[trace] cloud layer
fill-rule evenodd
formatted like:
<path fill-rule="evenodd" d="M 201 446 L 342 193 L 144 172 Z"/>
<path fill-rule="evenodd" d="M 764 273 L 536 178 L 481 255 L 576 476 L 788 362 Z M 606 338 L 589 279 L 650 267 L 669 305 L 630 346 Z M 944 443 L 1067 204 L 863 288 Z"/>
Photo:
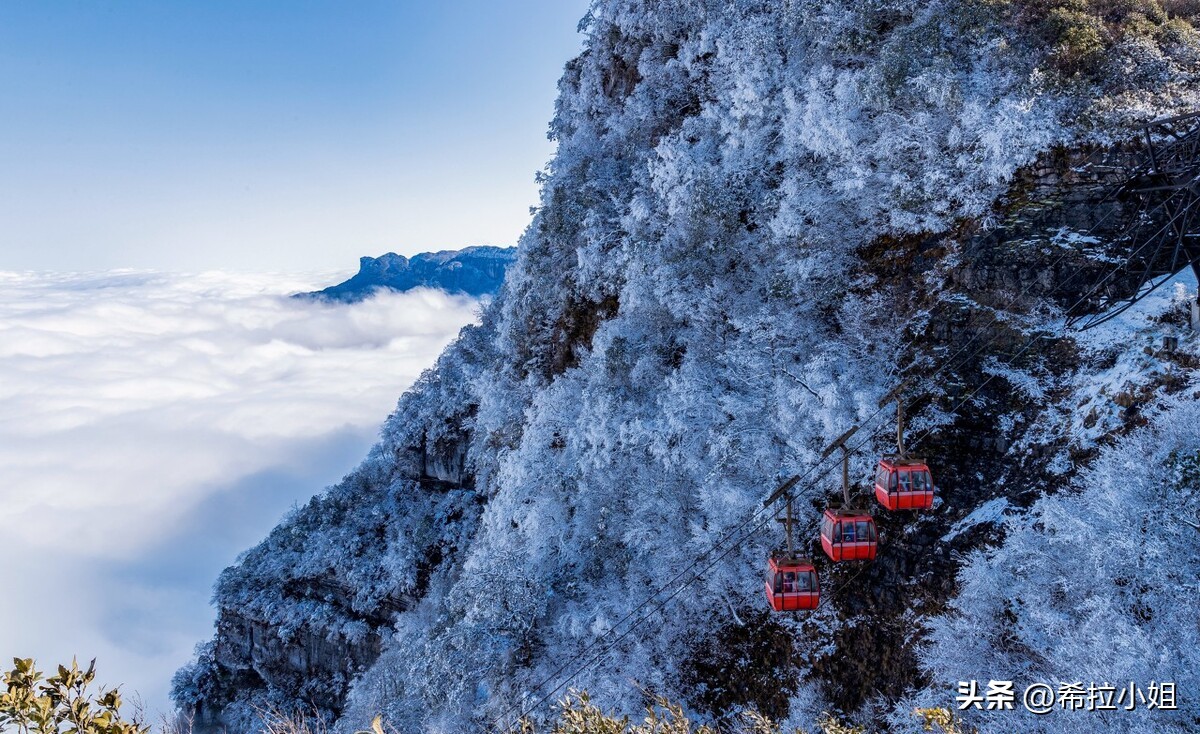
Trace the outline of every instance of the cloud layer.
<path fill-rule="evenodd" d="M 429 290 L 381 296 L 352 306 L 311 303 L 285 297 L 338 280 L 338 274 L 172 274 L 125 271 L 66 275 L 0 273 L 0 535 L 12 552 L 0 567 L 0 585 L 8 599 L 0 628 L 0 659 L 34 655 L 44 663 L 97 656 L 101 679 L 139 692 L 151 711 L 165 706 L 169 675 L 189 657 L 193 643 L 210 634 L 209 592 L 217 572 L 266 532 L 286 509 L 340 478 L 362 458 L 396 399 L 477 312 L 478 302 Z"/>

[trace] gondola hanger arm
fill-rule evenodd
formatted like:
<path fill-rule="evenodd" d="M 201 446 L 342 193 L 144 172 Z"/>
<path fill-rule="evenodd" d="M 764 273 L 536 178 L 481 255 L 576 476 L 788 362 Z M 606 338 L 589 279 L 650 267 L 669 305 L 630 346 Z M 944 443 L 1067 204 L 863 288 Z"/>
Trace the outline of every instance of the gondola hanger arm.
<path fill-rule="evenodd" d="M 786 481 L 778 488 L 772 494 L 763 504 L 764 508 L 768 507 L 775 503 L 778 499 L 788 494 L 793 487 L 799 482 L 801 475 L 794 475 Z"/>
<path fill-rule="evenodd" d="M 846 442 L 859 430 L 859 426 L 855 425 L 845 432 L 831 443 L 822 453 L 820 457 L 822 461 L 830 456 L 833 452 L 839 448 L 845 447 Z"/>

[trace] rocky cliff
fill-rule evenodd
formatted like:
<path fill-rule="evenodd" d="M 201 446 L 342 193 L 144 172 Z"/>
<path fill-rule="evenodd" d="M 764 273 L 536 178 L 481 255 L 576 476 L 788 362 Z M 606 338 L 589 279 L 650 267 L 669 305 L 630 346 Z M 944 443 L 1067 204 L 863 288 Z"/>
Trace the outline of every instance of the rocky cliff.
<path fill-rule="evenodd" d="M 1145 488 L 1121 510 L 1136 515 L 1158 498 L 1148 477 L 1200 448 L 1163 420 L 1193 402 L 1196 345 L 1168 301 L 1086 336 L 1066 329 L 1065 315 L 1124 253 L 1115 233 L 1143 212 L 1107 195 L 1138 158 L 1136 123 L 1199 104 L 1200 51 L 1188 3 L 597 1 L 586 18 L 587 50 L 565 69 L 552 131 L 559 144 L 538 209 L 499 297 L 402 399 L 364 465 L 295 513 L 219 579 L 217 636 L 176 679 L 176 699 L 208 724 L 244 729 L 255 704 L 314 705 L 350 729 L 381 713 L 402 731 L 480 731 L 521 711 L 540 717 L 560 684 L 586 688 L 607 707 L 636 710 L 646 692 L 679 698 L 700 716 L 720 720 L 748 706 L 803 726 L 824 709 L 895 731 L 918 731 L 914 703 L 948 703 L 955 676 L 1080 676 L 1036 651 L 1047 638 L 1070 636 L 1058 620 L 1100 613 L 1129 623 L 1127 654 L 1105 674 L 1189 677 L 1191 668 L 1142 663 L 1196 655 L 1198 631 L 1159 636 L 1158 599 L 1134 582 L 1138 560 L 1111 566 L 1103 589 L 1062 591 L 1072 556 L 1092 564 L 1091 543 L 1060 546 L 1058 576 L 1032 583 L 991 562 L 998 548 L 1027 565 L 1066 528 L 1054 497 L 1077 496 L 1081 515 L 1111 504 L 1112 472 L 1127 442 L 1152 441 L 1161 451 L 1128 471 L 1128 485 Z M 839 493 L 835 475 L 818 458 L 825 443 L 856 423 L 865 439 L 850 467 L 860 487 L 889 443 L 891 415 L 875 402 L 903 378 L 911 384 L 913 446 L 934 464 L 941 501 L 926 515 L 879 513 L 884 545 L 872 566 L 822 566 L 825 604 L 810 616 L 774 616 L 763 611 L 761 569 L 780 535 L 760 505 L 784 475 L 804 474 L 799 496 L 810 520 Z M 1186 567 L 1197 556 L 1182 527 L 1155 549 Z M 1023 720 L 1026 730 L 1095 730 L 1091 719 Z M 1127 728 L 1187 727 L 1187 713 L 1116 723 Z M 1111 641 L 1091 632 L 1061 649 L 1101 649 Z M 1162 352 L 1156 339 L 1168 332 L 1182 339 L 1178 351 Z M 1004 732 L 1018 719 L 978 722 Z"/>

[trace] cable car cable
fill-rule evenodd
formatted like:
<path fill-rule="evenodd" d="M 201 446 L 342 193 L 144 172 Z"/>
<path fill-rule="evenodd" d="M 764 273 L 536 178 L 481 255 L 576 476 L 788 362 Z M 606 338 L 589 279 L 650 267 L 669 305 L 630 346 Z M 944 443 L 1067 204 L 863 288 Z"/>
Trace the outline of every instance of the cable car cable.
<path fill-rule="evenodd" d="M 771 520 L 770 516 L 757 523 L 750 531 L 716 558 L 700 572 L 696 572 L 673 592 L 636 621 L 640 622 L 647 620 L 655 612 L 659 610 L 731 552 L 735 548 L 739 547 Z M 540 699 L 531 707 L 525 708 L 517 718 L 517 722 L 502 731 L 510 731 L 527 715 L 538 708 L 561 689 L 565 684 L 598 661 L 617 644 L 637 628 L 636 624 L 631 626 L 603 648 L 596 655 L 574 671 L 561 683 Z M 585 647 L 584 654 L 594 646 L 603 642 L 605 637 L 639 611 L 652 603 L 658 595 L 675 584 L 686 575 L 688 571 L 681 571 L 667 583 L 660 587 L 609 629 L 604 636 Z M 767 508 L 761 508 L 752 513 L 748 519 L 729 531 L 700 556 L 698 560 L 702 560 L 727 542 L 730 537 L 737 534 Z M 997 376 L 992 374 L 947 412 L 953 414 Z M 1063 312 L 1068 312 L 1088 298 L 1117 271 L 1114 269 Z M 952 360 L 968 346 L 964 345 L 949 359 L 944 361 L 941 367 L 924 379 L 931 379 L 949 367 Z M 569 666 L 565 664 L 532 688 L 538 690 L 562 673 Z M 1014 359 L 1022 354 L 1041 338 L 1042 334 L 1034 334 L 1013 357 Z M 994 337 L 983 344 L 967 358 L 973 357 L 996 341 L 999 337 Z M 855 453 L 875 437 L 867 435 L 850 452 Z M 880 408 L 860 424 L 860 428 L 873 421 L 884 409 Z M 798 477 L 802 479 L 820 467 L 824 461 L 819 461 Z M 933 431 L 932 427 L 922 432 L 912 443 L 916 443 L 927 437 Z M 1028 286 L 1009 302 L 1009 307 L 1028 290 Z M 1130 256 L 1135 256 L 1142 249 L 1147 246 L 1147 242 Z M 999 321 L 998 315 L 984 329 Z M 852 580 L 865 570 L 865 566 L 858 570 Z M 810 523 L 808 529 L 815 527 L 818 523 Z M 1066 257 L 1066 252 L 1057 259 Z M 824 604 L 824 598 L 817 606 Z M 499 718 L 507 718 L 507 713 Z M 823 473 L 828 473 L 830 468 Z"/>
<path fill-rule="evenodd" d="M 646 620 L 699 578 L 734 549 L 739 547 L 772 519 L 768 517 L 759 522 L 723 553 L 718 556 L 700 572 L 696 572 L 673 592 L 644 615 L 637 620 L 639 623 Z M 532 711 L 537 709 L 562 688 L 565 684 L 599 660 L 617 644 L 637 628 L 636 624 L 631 626 L 601 650 L 596 655 L 574 671 L 561 683 L 540 699 L 531 708 L 525 708 L 516 719 L 518 723 Z M 680 572 L 668 582 L 660 587 L 609 629 L 604 636 L 585 647 L 584 654 L 594 646 L 603 642 L 604 638 L 639 611 L 652 603 L 657 596 L 688 574 L 686 570 Z M 748 519 L 729 531 L 697 559 L 701 561 L 728 541 L 732 536 L 737 534 L 767 508 L 761 508 L 752 513 Z M 953 414 L 997 376 L 992 374 L 947 412 Z M 1098 282 L 1064 312 L 1068 312 L 1088 298 L 1116 272 L 1115 268 L 1109 275 Z M 569 664 L 565 664 L 532 688 L 537 691 L 567 669 Z M 925 379 L 931 379 L 946 369 L 950 364 L 971 342 L 961 348 L 949 359 L 944 361 L 941 367 Z M 1018 357 L 1041 338 L 1042 334 L 1034 334 L 1012 358 Z M 855 453 L 875 437 L 868 435 L 854 446 L 851 453 Z M 873 421 L 885 409 L 879 408 L 860 424 L 860 428 Z M 967 358 L 973 357 L 996 341 L 999 337 L 994 337 L 983 344 Z M 799 476 L 801 481 L 825 462 L 819 461 Z M 922 432 L 912 443 L 917 443 L 928 436 L 933 431 L 932 427 Z M 1009 307 L 1028 290 L 1029 286 L 1009 302 Z M 989 327 L 999 321 L 998 315 L 985 328 Z M 1130 256 L 1135 256 L 1142 249 L 1147 246 L 1147 242 Z M 852 579 L 866 569 L 864 565 Z M 503 731 L 512 731 L 515 724 L 508 727 Z M 808 529 L 815 527 L 818 523 L 810 523 Z M 1067 253 L 1063 253 L 1057 260 L 1064 258 Z M 828 473 L 830 466 L 821 476 Z M 506 713 L 500 718 L 508 718 Z M 818 606 L 824 603 L 823 599 Z"/>
<path fill-rule="evenodd" d="M 590 659 L 571 673 L 560 683 L 531 707 L 512 706 L 496 720 L 497 725 L 514 709 L 522 708 L 515 722 L 501 730 L 509 733 L 530 713 L 538 708 L 562 688 L 565 684 L 598 661 L 634 630 L 639 627 L 636 623 L 620 634 Z M 760 520 L 756 525 L 700 571 L 696 572 L 667 597 L 639 618 L 637 622 L 645 621 L 698 579 L 732 551 L 758 532 L 771 518 Z M 661 593 L 675 584 L 686 575 L 688 571 L 681 571 L 669 581 L 657 589 L 640 604 L 621 618 L 599 638 L 586 646 L 582 654 L 599 644 L 618 627 L 648 605 Z M 977 330 L 975 335 L 949 358 L 945 359 L 937 370 L 920 378 L 931 380 L 946 369 L 986 329 L 1000 321 L 997 314 L 983 329 Z M 761 508 L 709 547 L 697 560 L 702 560 L 728 542 L 731 538 L 756 519 L 766 508 Z M 1119 271 L 1119 266 L 1111 270 L 1086 293 L 1062 312 L 1067 314 L 1094 294 L 1096 290 Z M 991 374 L 948 412 L 953 414 L 997 375 Z M 562 673 L 569 666 L 565 664 L 534 686 L 532 690 L 538 690 Z M 1012 358 L 1018 357 L 1041 338 L 1042 334 L 1035 334 Z M 1085 236 L 1089 236 L 1116 212 L 1110 212 L 1090 228 Z M 860 428 L 873 421 L 885 409 L 881 407 L 861 422 Z M 797 477 L 800 482 L 825 462 L 819 461 Z M 993 337 L 969 355 L 968 360 L 999 339 Z M 1011 308 L 1021 296 L 1026 295 L 1031 286 L 1027 286 L 1006 305 Z M 1067 249 L 1047 267 L 1053 267 L 1073 252 Z M 1148 240 L 1127 257 L 1132 258 L 1141 252 L 1152 240 Z M 914 444 L 926 437 L 934 430 L 932 426 L 914 440 Z M 855 452 L 875 437 L 871 436 L 859 442 L 854 448 Z M 1081 271 L 1075 271 L 1064 283 L 1079 275 Z M 865 566 L 858 570 L 852 580 L 865 570 Z M 808 529 L 816 527 L 817 523 L 810 523 Z M 830 469 L 826 469 L 820 476 L 826 475 Z M 992 308 L 992 312 L 999 313 L 998 309 Z M 1161 208 L 1162 204 L 1149 211 Z M 1111 198 L 1112 194 L 1101 202 Z"/>

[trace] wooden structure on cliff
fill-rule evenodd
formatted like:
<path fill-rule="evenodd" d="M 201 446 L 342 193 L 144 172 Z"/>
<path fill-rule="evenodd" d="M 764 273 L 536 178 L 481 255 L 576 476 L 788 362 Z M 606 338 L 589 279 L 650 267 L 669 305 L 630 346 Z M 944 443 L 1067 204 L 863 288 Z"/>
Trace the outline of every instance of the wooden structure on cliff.
<path fill-rule="evenodd" d="M 1092 288 L 1092 292 L 1071 315 L 1071 325 L 1082 330 L 1108 321 L 1126 310 L 1190 265 L 1200 281 L 1200 111 L 1148 123 L 1142 128 L 1145 150 L 1143 161 L 1130 172 L 1127 179 L 1112 195 L 1138 213 L 1117 238 L 1128 256 Z"/>

